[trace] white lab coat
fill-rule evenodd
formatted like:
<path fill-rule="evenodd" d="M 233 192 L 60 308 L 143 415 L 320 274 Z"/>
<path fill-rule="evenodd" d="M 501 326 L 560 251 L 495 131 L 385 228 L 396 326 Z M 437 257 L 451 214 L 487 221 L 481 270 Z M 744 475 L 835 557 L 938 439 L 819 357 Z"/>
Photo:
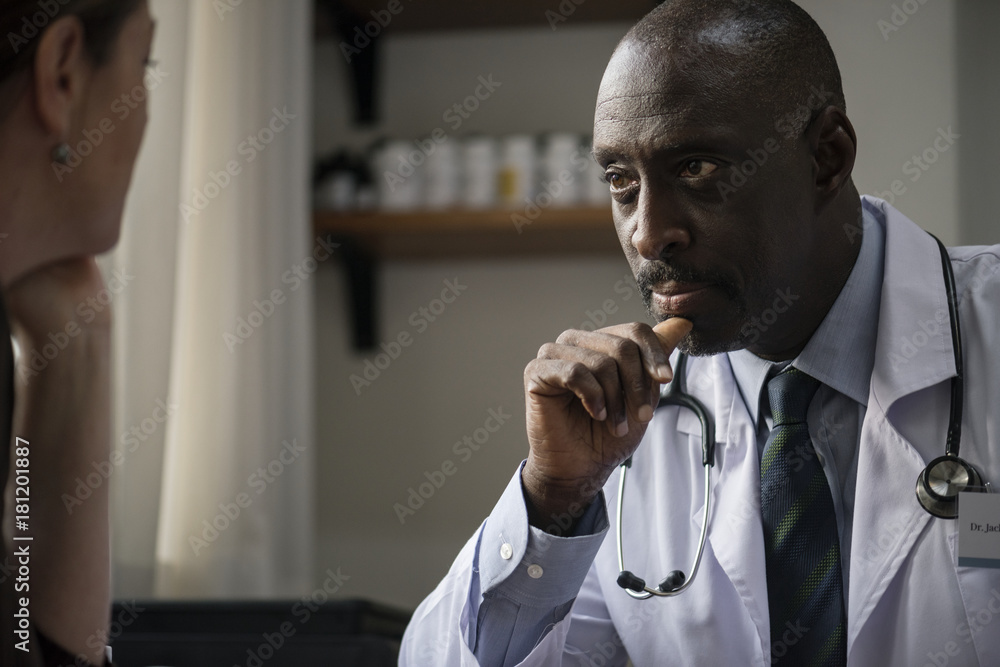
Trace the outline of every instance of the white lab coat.
<path fill-rule="evenodd" d="M 883 201 L 871 199 L 885 213 L 886 255 L 875 363 L 861 438 L 856 483 L 847 613 L 849 666 L 1000 665 L 1000 570 L 957 566 L 958 522 L 933 518 L 919 506 L 914 493 L 917 476 L 927 463 L 943 453 L 948 416 L 950 378 L 955 370 L 939 252 L 935 240 Z M 701 568 L 691 589 L 676 597 L 634 601 L 615 584 L 618 571 L 614 530 L 609 531 L 569 615 L 551 630 L 521 665 L 624 665 L 630 656 L 636 667 L 659 665 L 765 665 L 771 662 L 764 553 L 759 504 L 759 476 L 754 429 L 725 355 L 689 359 L 688 389 L 715 414 L 717 449 L 709 535 Z M 701 526 L 703 490 L 699 422 L 690 411 L 671 407 L 658 410 L 633 461 L 625 507 L 626 567 L 654 583 L 674 569 L 688 570 Z M 1000 481 L 1000 246 L 952 249 L 951 253 L 958 288 L 965 359 L 965 406 L 961 454 L 992 483 Z M 464 640 L 470 619 L 467 603 L 475 536 L 459 555 L 448 575 L 415 613 L 399 663 L 411 665 L 478 665 Z M 604 488 L 610 516 L 614 517 L 618 474 Z M 651 507 L 668 508 L 651 521 Z"/>

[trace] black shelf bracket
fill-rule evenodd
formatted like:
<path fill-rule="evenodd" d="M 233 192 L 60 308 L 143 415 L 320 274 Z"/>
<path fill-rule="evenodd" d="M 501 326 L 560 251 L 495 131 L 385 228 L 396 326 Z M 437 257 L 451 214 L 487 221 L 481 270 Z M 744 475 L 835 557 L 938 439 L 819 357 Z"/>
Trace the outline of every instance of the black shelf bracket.
<path fill-rule="evenodd" d="M 366 351 L 375 349 L 377 338 L 376 315 L 377 311 L 376 294 L 376 279 L 377 263 L 372 253 L 353 237 L 329 235 L 332 240 L 340 244 L 338 253 L 344 265 L 352 334 L 352 345 L 355 350 Z"/>

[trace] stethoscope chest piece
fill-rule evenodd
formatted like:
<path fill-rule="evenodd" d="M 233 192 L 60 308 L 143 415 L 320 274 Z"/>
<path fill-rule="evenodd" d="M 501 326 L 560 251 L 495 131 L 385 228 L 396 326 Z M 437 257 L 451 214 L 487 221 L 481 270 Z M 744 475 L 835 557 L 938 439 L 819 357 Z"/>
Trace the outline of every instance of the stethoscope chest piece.
<path fill-rule="evenodd" d="M 921 506 L 934 516 L 940 518 L 953 519 L 958 517 L 958 494 L 964 492 L 982 492 L 986 490 L 978 473 L 973 466 L 957 456 L 947 454 L 933 460 L 919 475 L 916 484 L 916 494 Z"/>

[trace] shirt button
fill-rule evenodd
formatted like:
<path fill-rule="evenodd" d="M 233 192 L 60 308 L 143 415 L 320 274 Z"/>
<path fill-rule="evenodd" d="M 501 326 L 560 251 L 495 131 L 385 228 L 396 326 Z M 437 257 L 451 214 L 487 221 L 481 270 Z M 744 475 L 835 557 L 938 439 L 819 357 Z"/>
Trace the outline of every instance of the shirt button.
<path fill-rule="evenodd" d="M 540 578 L 543 574 L 543 568 L 537 564 L 533 564 L 527 567 L 527 573 L 531 578 L 536 579 Z"/>
<path fill-rule="evenodd" d="M 513 555 L 513 551 L 512 546 L 508 543 L 504 543 L 500 549 L 500 554 L 501 558 L 505 560 L 509 560 Z"/>

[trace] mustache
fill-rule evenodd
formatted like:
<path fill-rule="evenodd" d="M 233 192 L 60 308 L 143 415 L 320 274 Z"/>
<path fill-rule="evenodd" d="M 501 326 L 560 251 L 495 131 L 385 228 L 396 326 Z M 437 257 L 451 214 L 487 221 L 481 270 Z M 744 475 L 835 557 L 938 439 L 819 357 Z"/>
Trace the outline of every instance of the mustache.
<path fill-rule="evenodd" d="M 669 282 L 686 283 L 709 283 L 721 288 L 728 296 L 735 296 L 737 292 L 731 280 L 720 272 L 712 270 L 697 271 L 684 267 L 673 265 L 660 261 L 649 261 L 641 266 L 636 275 L 636 282 L 642 294 L 646 296 L 650 295 L 655 287 Z"/>

